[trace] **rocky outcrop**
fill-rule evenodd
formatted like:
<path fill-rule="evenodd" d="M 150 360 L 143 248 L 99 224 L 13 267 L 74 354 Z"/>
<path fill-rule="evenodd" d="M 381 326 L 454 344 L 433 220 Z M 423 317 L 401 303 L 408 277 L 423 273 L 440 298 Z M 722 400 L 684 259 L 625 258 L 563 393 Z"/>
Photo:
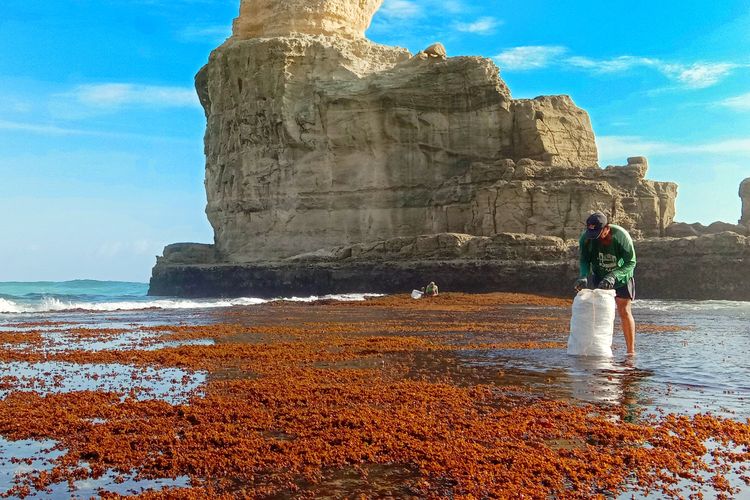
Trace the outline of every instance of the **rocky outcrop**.
<path fill-rule="evenodd" d="M 162 257 L 157 257 L 157 265 L 165 265 L 178 264 L 182 265 L 203 264 L 215 264 L 221 261 L 215 249 L 214 245 L 193 243 L 176 243 L 165 246 Z"/>
<path fill-rule="evenodd" d="M 742 208 L 741 217 L 737 225 L 719 221 L 714 222 L 707 226 L 699 223 L 694 223 L 690 224 L 681 222 L 674 222 L 666 228 L 664 235 L 671 237 L 685 237 L 720 233 L 723 232 L 733 232 L 742 235 L 750 235 L 750 177 L 741 183 L 739 189 L 739 194 L 742 204 Z"/>
<path fill-rule="evenodd" d="M 739 220 L 739 224 L 744 226 L 750 229 L 750 178 L 746 178 L 740 185 L 739 191 L 739 195 L 741 199 L 742 205 L 741 219 Z"/>
<path fill-rule="evenodd" d="M 712 234 L 717 234 L 723 232 L 734 232 L 741 235 L 746 235 L 750 234 L 750 230 L 747 226 L 736 224 L 732 224 L 718 221 L 706 226 L 699 223 L 694 223 L 690 224 L 681 222 L 676 222 L 670 225 L 665 231 L 665 235 L 669 237 L 685 237 Z"/>
<path fill-rule="evenodd" d="M 718 223 L 706 227 L 674 223 L 677 185 L 647 180 L 648 162 L 644 157 L 629 157 L 626 165 L 601 168 L 589 116 L 566 95 L 514 100 L 493 61 L 479 57 L 449 57 L 442 44 L 434 44 L 413 56 L 404 49 L 373 44 L 363 34 L 381 0 L 243 0 L 232 38 L 212 53 L 208 63 L 196 76 L 196 87 L 208 121 L 205 138 L 207 214 L 215 233 L 215 245 L 178 244 L 167 247 L 154 268 L 150 294 L 201 296 L 319 294 L 352 291 L 383 292 L 403 291 L 433 279 L 441 280 L 441 289 L 471 291 L 500 290 L 568 294 L 577 269 L 575 244 L 588 214 L 595 210 L 606 212 L 611 221 L 626 227 L 637 241 L 639 297 L 750 299 L 749 288 L 732 277 L 748 271 L 749 181 L 740 188 L 744 209 L 740 226 Z"/>
<path fill-rule="evenodd" d="M 287 36 L 294 34 L 324 35 L 348 38 L 363 38 L 373 15 L 382 3 L 382 0 L 360 0 L 356 1 L 338 0 L 241 0 L 239 17 L 233 23 L 233 39 L 240 39 Z"/>
<path fill-rule="evenodd" d="M 510 155 L 515 158 L 528 158 L 547 162 L 552 165 L 592 167 L 597 167 L 598 155 L 593 132 L 588 114 L 575 106 L 569 96 L 543 96 L 532 99 L 512 100 L 513 126 L 513 149 Z"/>
<path fill-rule="evenodd" d="M 589 117 L 567 95 L 514 100 L 491 59 L 476 57 L 448 57 L 443 46 L 436 43 L 413 57 L 406 50 L 374 44 L 361 35 L 379 2 L 346 0 L 244 0 L 232 38 L 213 52 L 208 63 L 195 80 L 207 116 L 206 147 L 207 215 L 214 229 L 217 253 L 228 262 L 264 261 L 325 247 L 440 232 L 490 235 L 507 231 L 571 237 L 591 210 L 602 209 L 637 234 L 660 235 L 673 219 L 676 186 L 644 180 L 645 163 L 607 170 L 598 169 L 596 144 Z"/>
<path fill-rule="evenodd" d="M 496 167 L 486 169 L 483 175 L 492 176 L 500 172 L 503 177 L 489 185 L 478 188 L 471 214 L 477 214 L 476 222 L 468 228 L 471 234 L 488 236 L 500 232 L 514 232 L 558 236 L 562 238 L 578 238 L 587 215 L 596 210 L 608 213 L 611 221 L 628 229 L 635 238 L 663 235 L 666 227 L 675 216 L 674 202 L 678 187 L 672 183 L 658 183 L 645 180 L 647 165 L 645 158 L 629 158 L 626 166 L 610 166 L 604 169 L 579 167 L 557 167 L 525 160 L 516 163 L 506 162 L 505 173 Z"/>
<path fill-rule="evenodd" d="M 157 266 L 152 277 L 151 293 L 157 295 L 175 295 L 201 297 L 222 296 L 301 296 L 353 292 L 403 292 L 435 280 L 443 291 L 510 291 L 572 296 L 572 283 L 578 271 L 577 241 L 523 234 L 499 234 L 488 238 L 461 234 L 439 234 L 388 240 L 322 250 L 274 262 L 238 264 L 190 265 L 171 264 Z M 636 272 L 637 297 L 647 298 L 750 300 L 750 281 L 737 278 L 750 272 L 750 238 L 731 232 L 684 238 L 650 238 L 635 242 L 638 261 Z"/>

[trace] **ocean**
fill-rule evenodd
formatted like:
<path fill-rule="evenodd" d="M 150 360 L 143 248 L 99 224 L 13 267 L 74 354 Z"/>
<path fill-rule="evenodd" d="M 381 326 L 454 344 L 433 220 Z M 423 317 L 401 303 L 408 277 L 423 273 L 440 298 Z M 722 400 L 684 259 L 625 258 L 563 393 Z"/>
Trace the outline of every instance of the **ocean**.
<path fill-rule="evenodd" d="M 632 307 L 637 325 L 645 325 L 637 334 L 637 357 L 625 357 L 622 333 L 616 323 L 612 359 L 588 359 L 568 356 L 564 349 L 512 349 L 492 351 L 461 351 L 454 361 L 469 371 L 489 374 L 492 384 L 521 386 L 550 398 L 599 404 L 610 404 L 633 409 L 633 416 L 643 413 L 708 414 L 744 421 L 750 414 L 750 363 L 746 362 L 750 346 L 750 302 L 637 300 Z M 269 303 L 282 301 L 311 302 L 318 300 L 361 301 L 377 294 L 348 294 L 317 297 L 287 297 L 269 300 L 251 297 L 231 299 L 188 299 L 172 297 L 148 297 L 146 283 L 79 280 L 63 282 L 0 282 L 0 332 L 48 329 L 46 351 L 73 349 L 97 350 L 142 348 L 157 349 L 164 344 L 154 344 L 140 328 L 156 325 L 200 325 L 226 321 L 225 311 L 271 307 Z M 144 387 L 144 396 L 181 404 L 206 381 L 206 374 L 175 369 L 137 369 L 127 365 L 0 362 L 0 377 L 17 377 L 27 385 L 24 389 L 47 393 L 87 390 L 127 392 L 133 378 L 154 379 L 153 386 Z M 121 328 L 130 330 L 101 342 L 66 336 L 65 328 Z M 0 457 L 4 449 L 18 457 L 44 449 L 43 443 L 8 441 L 0 437 Z M 0 464 L 0 486 L 8 486 L 20 469 L 13 463 Z M 98 486 L 111 485 L 111 478 L 76 486 L 79 494 L 95 493 Z M 138 487 L 181 486 L 182 482 L 146 483 Z M 737 498 L 747 498 L 747 487 L 734 477 L 732 482 L 743 490 Z M 37 386 L 39 378 L 49 377 L 52 373 L 57 383 Z M 548 335 L 551 341 L 564 341 L 564 334 Z M 211 338 L 184 342 L 211 345 Z M 539 316 L 546 316 L 545 308 L 539 305 Z M 512 306 L 527 310 L 537 306 Z M 9 393 L 0 389 L 0 400 Z M 66 324 L 62 331 L 54 325 Z"/>
<path fill-rule="evenodd" d="M 750 302 L 636 300 L 632 306 L 637 323 L 669 326 L 669 331 L 640 331 L 637 338 L 638 354 L 634 359 L 624 358 L 589 360 L 567 356 L 565 352 L 525 350 L 492 354 L 491 359 L 466 357 L 467 366 L 489 364 L 512 368 L 515 378 L 527 378 L 529 383 L 540 378 L 539 374 L 565 374 L 552 378 L 556 381 L 544 390 L 569 398 L 596 402 L 621 397 L 623 380 L 638 380 L 640 404 L 648 408 L 687 413 L 706 410 L 727 415 L 750 415 L 750 365 L 745 358 L 750 349 Z M 223 309 L 241 306 L 257 306 L 278 301 L 311 302 L 319 300 L 360 301 L 377 294 L 347 294 L 269 299 L 250 297 L 239 298 L 193 299 L 147 296 L 147 283 L 85 280 L 60 282 L 0 282 L 0 331 L 11 329 L 16 323 L 59 322 L 90 327 L 110 327 L 127 324 L 203 324 L 215 321 L 213 313 Z M 622 333 L 615 325 L 614 352 L 624 352 Z"/>
<path fill-rule="evenodd" d="M 0 282 L 0 314 L 4 314 L 6 319 L 13 318 L 13 315 L 23 315 L 27 318 L 37 315 L 45 316 L 51 313 L 80 312 L 113 312 L 140 311 L 152 309 L 165 311 L 221 308 L 264 304 L 273 300 L 256 298 L 214 299 L 186 299 L 170 297 L 151 297 L 147 295 L 148 283 L 109 281 L 83 280 L 73 280 L 61 282 Z M 336 300 L 362 300 L 371 294 L 340 294 L 336 295 L 280 298 L 275 300 L 301 301 L 308 302 L 327 299 Z"/>

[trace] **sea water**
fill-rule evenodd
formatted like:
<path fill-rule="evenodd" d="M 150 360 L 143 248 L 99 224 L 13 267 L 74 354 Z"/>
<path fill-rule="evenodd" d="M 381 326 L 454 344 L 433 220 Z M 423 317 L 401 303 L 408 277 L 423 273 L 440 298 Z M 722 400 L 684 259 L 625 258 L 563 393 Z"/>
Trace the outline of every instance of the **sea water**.
<path fill-rule="evenodd" d="M 632 306 L 637 325 L 652 326 L 637 333 L 637 356 L 625 356 L 624 340 L 618 320 L 615 326 L 614 358 L 595 358 L 568 356 L 564 349 L 502 349 L 487 351 L 457 351 L 436 355 L 455 356 L 454 360 L 478 377 L 478 382 L 512 386 L 522 386 L 545 397 L 585 403 L 612 404 L 631 409 L 633 420 L 646 413 L 711 414 L 743 421 L 750 416 L 750 364 L 746 355 L 750 351 L 750 302 L 636 300 Z M 236 306 L 262 307 L 271 300 L 312 301 L 320 299 L 343 300 L 363 300 L 376 294 L 349 294 L 312 297 L 209 299 L 192 299 L 148 296 L 146 283 L 77 280 L 68 282 L 0 283 L 0 330 L 22 330 L 25 323 L 64 322 L 68 326 L 133 329 L 134 325 L 205 324 L 221 320 L 220 309 Z M 58 362 L 53 368 L 44 364 L 0 363 L 0 376 L 13 374 L 30 381 L 51 371 L 68 381 L 59 390 L 97 390 L 126 391 L 134 367 L 108 365 L 106 369 L 117 372 L 92 386 L 95 376 L 79 377 L 77 370 L 96 375 L 97 366 L 70 367 Z M 208 374 L 200 372 L 186 374 L 154 371 L 144 374 L 158 382 L 153 388 L 145 388 L 144 397 L 154 397 L 176 403 L 184 402 L 190 391 L 201 386 Z M 107 341 L 106 345 L 78 345 L 58 332 L 49 334 L 47 350 L 66 349 L 140 348 L 137 343 L 145 338 L 121 336 Z M 19 447 L 0 438 L 0 455 L 3 448 Z M 564 335 L 551 334 L 548 340 L 565 341 Z M 3 475 L 12 474 L 0 468 L 0 483 L 4 483 Z M 169 384 L 169 380 L 181 380 L 179 384 Z M 743 487 L 742 498 L 749 496 Z"/>
<path fill-rule="evenodd" d="M 255 297 L 204 299 L 189 299 L 173 297 L 149 297 L 147 283 L 85 280 L 61 282 L 0 282 L 0 332 L 34 330 L 43 332 L 45 340 L 43 350 L 48 353 L 71 350 L 97 351 L 101 350 L 156 349 L 181 344 L 211 344 L 214 340 L 208 339 L 154 343 L 155 333 L 139 329 L 146 326 L 182 324 L 205 324 L 217 321 L 212 312 L 236 306 L 258 306 L 275 301 L 310 302 L 318 300 L 360 301 L 377 294 L 346 294 L 265 299 Z M 158 399 L 174 404 L 185 404 L 191 395 L 205 384 L 208 377 L 206 372 L 171 368 L 116 364 L 86 364 L 55 362 L 0 362 L 0 378 L 13 377 L 18 386 L 15 390 L 32 391 L 41 394 L 91 390 L 134 395 L 138 399 Z M 11 487 L 15 476 L 34 469 L 47 470 L 51 468 L 50 460 L 62 454 L 54 441 L 11 441 L 0 436 L 0 493 Z M 115 480 L 115 473 L 109 473 L 101 478 L 75 481 L 75 495 L 68 491 L 68 483 L 54 483 L 47 492 L 31 495 L 37 498 L 95 497 L 101 487 L 127 494 L 167 487 L 187 487 L 190 482 L 189 478 L 145 480 L 126 475 Z M 78 338 L 66 335 L 65 328 L 102 328 L 123 330 L 103 339 Z M 0 388 L 0 400 L 8 396 L 8 389 Z M 137 392 L 133 393 L 134 380 L 137 380 Z M 12 344 L 0 348 L 13 349 Z"/>
<path fill-rule="evenodd" d="M 687 413 L 705 411 L 738 417 L 750 415 L 750 363 L 746 360 L 750 347 L 750 302 L 636 300 L 632 307 L 637 323 L 668 327 L 667 331 L 646 331 L 637 333 L 637 357 L 624 356 L 624 338 L 617 323 L 615 327 L 614 346 L 615 359 L 583 358 L 566 355 L 565 350 L 533 349 L 467 352 L 460 361 L 468 366 L 501 367 L 515 383 L 524 379 L 529 386 L 545 381 L 541 389 L 550 395 L 591 402 L 615 402 L 633 395 L 635 404 L 650 409 Z M 353 294 L 265 299 L 255 297 L 204 299 L 147 296 L 147 283 L 81 280 L 62 282 L 0 282 L 0 331 L 14 329 L 15 324 L 33 322 L 62 322 L 81 326 L 114 328 L 135 324 L 202 324 L 216 321 L 210 311 L 237 306 L 259 306 L 277 300 L 312 302 L 321 299 L 348 301 L 360 301 L 377 294 Z M 127 343 L 132 339 L 119 339 Z"/>
<path fill-rule="evenodd" d="M 272 300 L 252 297 L 227 299 L 188 299 L 169 297 L 152 297 L 147 295 L 148 287 L 147 283 L 108 281 L 80 280 L 60 282 L 0 282 L 0 314 L 24 314 L 29 315 L 59 312 L 73 312 L 77 311 L 94 312 L 133 311 L 152 309 L 160 310 L 183 309 L 205 309 L 264 304 Z M 336 300 L 362 300 L 376 294 L 339 294 L 335 295 L 300 297 L 281 297 L 273 300 L 304 301 L 308 302 L 327 299 Z"/>

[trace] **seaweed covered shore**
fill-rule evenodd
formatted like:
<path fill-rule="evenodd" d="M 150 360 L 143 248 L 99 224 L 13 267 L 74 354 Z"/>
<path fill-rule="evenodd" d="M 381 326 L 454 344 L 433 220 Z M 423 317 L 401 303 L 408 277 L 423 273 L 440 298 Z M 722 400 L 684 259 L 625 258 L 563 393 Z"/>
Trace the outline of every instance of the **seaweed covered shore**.
<path fill-rule="evenodd" d="M 198 321 L 170 324 L 106 322 L 90 327 L 64 322 L 19 323 L 0 332 L 0 361 L 4 366 L 43 367 L 27 377 L 9 372 L 0 379 L 0 435 L 6 443 L 2 465 L 26 463 L 2 489 L 5 495 L 22 497 L 70 488 L 72 495 L 84 481 L 94 482 L 101 497 L 133 495 L 148 498 L 460 497 L 588 498 L 655 492 L 660 496 L 733 496 L 738 485 L 750 485 L 750 421 L 700 412 L 681 414 L 635 410 L 631 401 L 582 402 L 522 383 L 511 370 L 463 362 L 508 350 L 563 350 L 568 328 L 570 301 L 529 295 L 496 293 L 481 295 L 449 294 L 419 301 L 396 295 L 355 302 L 277 303 L 207 312 Z M 32 457 L 14 457 L 12 443 L 33 442 L 51 443 Z M 640 331 L 665 332 L 677 326 L 639 324 Z M 69 386 L 70 377 L 86 379 L 86 384 Z M 157 480 L 167 480 L 165 488 L 155 486 Z"/>

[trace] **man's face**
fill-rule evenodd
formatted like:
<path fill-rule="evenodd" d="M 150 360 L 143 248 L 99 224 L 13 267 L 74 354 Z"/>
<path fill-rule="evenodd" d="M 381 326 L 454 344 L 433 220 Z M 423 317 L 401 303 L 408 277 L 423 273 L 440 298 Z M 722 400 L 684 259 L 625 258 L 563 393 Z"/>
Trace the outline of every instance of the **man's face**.
<path fill-rule="evenodd" d="M 595 224 L 588 224 L 587 227 L 587 231 L 592 234 L 595 234 L 596 231 L 599 230 L 599 236 L 595 239 L 600 239 L 604 237 L 605 232 L 609 228 L 606 226 L 600 229 L 598 228 L 602 227 Z"/>

